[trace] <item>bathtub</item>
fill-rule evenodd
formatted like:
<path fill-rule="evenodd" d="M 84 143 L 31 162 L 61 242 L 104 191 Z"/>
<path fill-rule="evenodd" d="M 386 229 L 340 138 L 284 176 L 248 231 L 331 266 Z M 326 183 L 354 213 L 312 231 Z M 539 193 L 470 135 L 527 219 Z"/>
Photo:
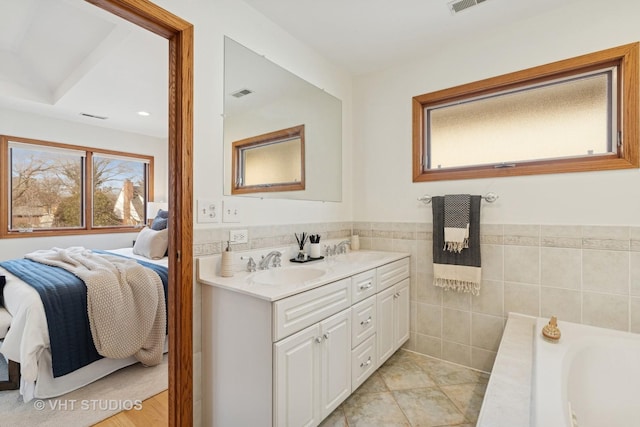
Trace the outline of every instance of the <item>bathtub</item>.
<path fill-rule="evenodd" d="M 543 339 L 540 332 L 548 320 L 538 318 L 534 327 L 531 401 L 531 425 L 537 427 L 577 427 L 632 426 L 640 425 L 640 335 L 567 322 L 557 322 L 562 334 L 559 343 L 551 343 Z"/>

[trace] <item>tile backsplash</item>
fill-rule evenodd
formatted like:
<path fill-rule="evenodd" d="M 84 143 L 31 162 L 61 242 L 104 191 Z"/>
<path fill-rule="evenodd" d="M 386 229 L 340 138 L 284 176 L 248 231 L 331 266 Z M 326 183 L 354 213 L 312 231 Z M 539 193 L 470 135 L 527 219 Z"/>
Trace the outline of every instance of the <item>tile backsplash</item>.
<path fill-rule="evenodd" d="M 353 233 L 361 236 L 361 248 L 366 249 L 406 251 L 412 253 L 411 306 L 411 338 L 406 347 L 415 351 L 485 371 L 491 371 L 508 313 L 515 312 L 544 317 L 555 315 L 562 320 L 640 333 L 640 227 L 608 226 L 503 225 L 481 224 L 482 285 L 479 296 L 444 291 L 433 286 L 432 251 L 432 225 L 423 223 L 393 223 L 353 222 Z"/>
<path fill-rule="evenodd" d="M 448 292 L 433 286 L 432 249 L 432 224 L 426 223 L 379 222 L 337 222 L 248 227 L 249 240 L 247 244 L 233 245 L 234 252 L 295 245 L 294 233 L 306 232 L 319 233 L 325 240 L 346 238 L 353 234 L 359 235 L 361 249 L 407 252 L 411 254 L 411 339 L 405 346 L 414 351 L 484 371 L 491 371 L 508 313 L 515 312 L 544 317 L 555 315 L 562 320 L 640 333 L 640 227 L 489 224 L 481 224 L 482 285 L 478 296 Z M 237 227 L 194 231 L 194 255 L 199 256 L 219 254 L 225 246 L 229 230 Z"/>
<path fill-rule="evenodd" d="M 352 222 L 334 222 L 330 223 L 320 223 L 247 227 L 238 225 L 226 228 L 194 230 L 194 257 L 219 254 L 226 248 L 226 243 L 229 239 L 229 231 L 233 229 L 248 229 L 248 243 L 231 245 L 233 251 L 242 251 L 296 245 L 295 233 L 307 232 L 321 235 L 323 240 L 346 238 L 351 235 Z"/>

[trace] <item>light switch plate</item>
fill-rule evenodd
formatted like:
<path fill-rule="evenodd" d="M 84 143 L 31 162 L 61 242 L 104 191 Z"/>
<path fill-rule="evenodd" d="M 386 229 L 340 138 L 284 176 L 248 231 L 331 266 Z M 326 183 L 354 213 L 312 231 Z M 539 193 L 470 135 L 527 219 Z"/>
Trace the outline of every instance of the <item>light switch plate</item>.
<path fill-rule="evenodd" d="M 238 206 L 235 201 L 223 200 L 223 212 L 222 221 L 226 223 L 237 223 L 241 222 L 241 212 Z"/>
<path fill-rule="evenodd" d="M 216 223 L 220 221 L 220 215 L 219 202 L 214 201 L 205 199 L 197 199 L 197 223 Z"/>

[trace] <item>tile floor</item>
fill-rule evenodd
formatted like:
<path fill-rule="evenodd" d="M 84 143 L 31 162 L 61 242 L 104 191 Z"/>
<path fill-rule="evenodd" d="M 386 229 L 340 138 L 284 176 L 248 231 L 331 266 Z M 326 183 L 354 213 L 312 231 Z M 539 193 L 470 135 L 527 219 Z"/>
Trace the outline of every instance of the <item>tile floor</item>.
<path fill-rule="evenodd" d="M 475 425 L 483 399 L 489 375 L 402 349 L 397 352 L 322 423 L 320 427 L 387 426 L 414 426 L 435 427 L 447 426 L 470 427 Z"/>

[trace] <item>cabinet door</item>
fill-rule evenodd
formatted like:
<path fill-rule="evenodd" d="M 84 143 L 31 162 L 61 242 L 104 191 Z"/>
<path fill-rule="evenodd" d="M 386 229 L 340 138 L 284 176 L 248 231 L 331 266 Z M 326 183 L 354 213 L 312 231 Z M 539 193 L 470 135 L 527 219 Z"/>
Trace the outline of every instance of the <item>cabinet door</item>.
<path fill-rule="evenodd" d="M 394 322 L 395 332 L 394 330 L 395 349 L 398 349 L 405 342 L 409 339 L 410 317 L 410 308 L 409 279 L 406 279 L 394 286 L 395 292 Z"/>
<path fill-rule="evenodd" d="M 304 426 L 314 426 L 320 423 L 320 397 L 318 385 L 320 381 L 321 352 L 322 338 L 319 324 L 315 324 L 275 344 L 274 345 L 274 425 L 291 427 Z"/>
<path fill-rule="evenodd" d="M 321 330 L 323 341 L 322 345 L 321 388 L 321 418 L 328 416 L 351 393 L 351 330 L 350 326 L 351 312 L 347 309 L 321 322 Z"/>
<path fill-rule="evenodd" d="M 395 328 L 394 324 L 395 288 L 391 287 L 377 294 L 377 316 L 378 320 L 376 333 L 377 337 L 377 351 L 378 361 L 377 366 L 379 366 L 391 356 L 395 349 L 394 332 Z"/>

